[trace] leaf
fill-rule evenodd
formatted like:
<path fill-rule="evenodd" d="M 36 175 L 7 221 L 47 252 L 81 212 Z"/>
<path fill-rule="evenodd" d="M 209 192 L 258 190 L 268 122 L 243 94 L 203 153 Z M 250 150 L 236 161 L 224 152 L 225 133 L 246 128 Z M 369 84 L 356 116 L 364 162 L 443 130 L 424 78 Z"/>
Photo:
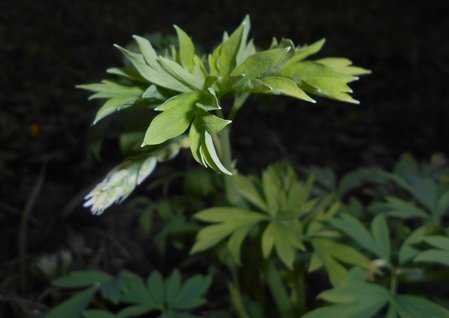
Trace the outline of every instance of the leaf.
<path fill-rule="evenodd" d="M 203 111 L 201 110 L 200 112 L 201 114 L 199 118 L 202 122 L 202 124 L 205 130 L 210 133 L 217 133 L 224 129 L 227 126 L 232 122 L 231 120 L 227 120 Z"/>
<path fill-rule="evenodd" d="M 192 104 L 185 103 L 167 110 L 156 116 L 151 122 L 146 132 L 142 146 L 160 144 L 168 140 L 176 137 L 184 133 L 189 127 L 194 115 L 193 106 Z"/>
<path fill-rule="evenodd" d="M 125 282 L 122 275 L 120 274 L 108 282 L 102 284 L 101 289 L 100 287 L 102 297 L 111 301 L 112 303 L 117 304 L 119 301 L 121 294 L 121 292 L 124 286 Z"/>
<path fill-rule="evenodd" d="M 438 190 L 437 187 L 436 182 L 429 177 L 422 178 L 417 176 L 413 176 L 409 178 L 409 180 L 411 185 L 412 193 L 419 202 L 425 207 L 431 211 L 434 211 L 436 208 L 437 198 L 437 194 Z"/>
<path fill-rule="evenodd" d="M 319 297 L 335 304 L 315 309 L 303 316 L 303 318 L 326 318 L 330 317 L 347 318 L 367 318 L 374 317 L 376 313 L 380 311 L 387 303 L 390 297 L 389 291 L 380 286 L 379 286 L 362 282 L 360 283 L 354 283 L 328 290 L 320 294 Z"/>
<path fill-rule="evenodd" d="M 408 262 L 416 256 L 420 251 L 412 246 L 415 244 L 421 242 L 423 238 L 427 235 L 430 230 L 428 226 L 422 226 L 412 232 L 407 238 L 401 246 L 399 252 L 399 263 L 402 265 Z"/>
<path fill-rule="evenodd" d="M 204 210 L 194 215 L 195 218 L 205 222 L 218 223 L 220 224 L 207 226 L 199 231 L 197 235 L 196 242 L 192 249 L 191 253 L 194 253 L 205 250 L 218 243 L 228 236 L 241 228 L 254 225 L 267 217 L 259 213 L 253 212 L 238 208 L 226 207 L 217 207 Z M 234 254 L 238 252 L 234 250 Z"/>
<path fill-rule="evenodd" d="M 165 300 L 165 292 L 166 294 L 164 281 L 162 275 L 157 271 L 153 271 L 149 277 L 148 278 L 147 282 L 148 294 L 150 297 L 149 301 L 153 302 L 161 307 L 163 306 Z"/>
<path fill-rule="evenodd" d="M 322 59 L 316 60 L 315 62 L 328 66 L 343 73 L 350 75 L 362 75 L 369 74 L 372 72 L 370 71 L 359 67 L 351 66 L 352 62 L 348 59 L 344 58 L 324 58 Z"/>
<path fill-rule="evenodd" d="M 370 206 L 369 210 L 385 213 L 392 216 L 407 219 L 416 217 L 426 219 L 430 216 L 422 209 L 409 202 L 403 200 L 395 197 L 388 196 L 385 203 L 375 203 Z"/>
<path fill-rule="evenodd" d="M 179 64 L 169 59 L 160 56 L 158 60 L 164 70 L 173 77 L 192 89 L 202 90 L 205 80 L 190 73 Z"/>
<path fill-rule="evenodd" d="M 156 305 L 150 295 L 146 286 L 141 278 L 135 274 L 130 272 L 124 272 L 123 276 L 124 284 L 120 296 L 120 302 L 130 303 L 134 304 L 143 305 L 146 309 L 155 307 Z"/>
<path fill-rule="evenodd" d="M 99 285 L 107 283 L 114 279 L 113 277 L 106 273 L 101 271 L 91 270 L 89 271 L 75 271 L 71 272 L 66 276 L 64 276 L 53 281 L 52 284 L 58 287 L 63 288 L 73 288 L 86 287 L 91 286 L 97 284 Z"/>
<path fill-rule="evenodd" d="M 171 274 L 169 278 L 165 280 L 165 299 L 168 300 L 172 300 L 176 297 L 180 290 L 181 284 L 181 275 L 179 271 L 180 270 L 175 269 Z"/>
<path fill-rule="evenodd" d="M 435 210 L 434 213 L 437 216 L 441 216 L 445 214 L 449 208 L 449 191 L 445 191 L 438 199 L 437 205 Z"/>
<path fill-rule="evenodd" d="M 325 42 L 325 38 L 320 40 L 310 45 L 305 45 L 296 49 L 295 50 L 295 54 L 290 58 L 286 64 L 286 66 L 300 61 L 320 51 L 323 46 Z"/>
<path fill-rule="evenodd" d="M 313 103 L 317 102 L 311 98 L 301 89 L 297 85 L 294 81 L 290 79 L 285 77 L 275 76 L 270 76 L 262 79 L 262 82 L 271 88 L 271 90 L 264 92 L 271 94 L 279 94 L 296 98 L 302 100 L 308 101 Z"/>
<path fill-rule="evenodd" d="M 155 108 L 155 110 L 160 111 L 165 111 L 169 110 L 173 108 L 181 108 L 186 105 L 190 105 L 188 106 L 193 108 L 193 105 L 198 101 L 200 97 L 200 93 L 195 91 L 196 92 L 190 92 L 177 95 L 167 100 L 159 106 Z"/>
<path fill-rule="evenodd" d="M 434 235 L 430 236 L 426 236 L 423 240 L 430 245 L 431 245 L 438 248 L 449 251 L 449 237 L 444 236 L 440 235 Z"/>
<path fill-rule="evenodd" d="M 278 256 L 281 260 L 288 268 L 292 270 L 293 268 L 294 257 L 295 247 L 291 243 L 287 235 L 285 226 L 278 223 L 273 222 L 270 224 L 272 227 L 274 241 L 274 245 L 276 252 Z"/>
<path fill-rule="evenodd" d="M 250 29 L 251 25 L 250 24 L 250 19 L 249 15 L 246 15 L 241 25 L 242 25 L 243 30 L 242 31 L 241 41 L 238 52 L 237 51 L 236 61 L 236 65 L 239 65 L 251 55 L 255 53 L 255 50 L 253 45 L 252 42 L 248 43 L 248 36 Z"/>
<path fill-rule="evenodd" d="M 168 300 L 168 303 L 171 308 L 180 309 L 192 309 L 203 305 L 206 301 L 203 297 L 204 293 L 205 294 L 212 282 L 211 276 L 205 276 L 197 275 L 190 278 L 182 285 L 181 289 L 176 297 L 172 300 Z"/>
<path fill-rule="evenodd" d="M 249 226 L 241 227 L 232 233 L 228 241 L 227 245 L 230 252 L 232 256 L 236 263 L 240 265 L 241 264 L 240 257 L 240 252 L 243 241 L 248 234 L 251 229 L 252 229 L 252 225 L 247 225 Z"/>
<path fill-rule="evenodd" d="M 111 67 L 113 68 L 108 68 L 106 71 L 107 73 L 112 74 L 119 76 L 124 77 L 130 80 L 145 83 L 147 83 L 147 80 L 140 75 L 134 68 L 126 67 Z"/>
<path fill-rule="evenodd" d="M 203 160 L 201 155 L 200 154 L 200 149 L 204 132 L 201 121 L 198 116 L 195 116 L 189 131 L 189 145 L 192 155 L 196 161 L 202 165 L 207 167 L 207 163 Z"/>
<path fill-rule="evenodd" d="M 75 87 L 95 92 L 89 99 L 102 99 L 118 97 L 124 97 L 138 99 L 144 91 L 140 87 L 136 85 L 132 86 L 125 86 L 110 80 L 104 80 L 100 83 L 78 85 Z"/>
<path fill-rule="evenodd" d="M 324 265 L 329 276 L 329 278 L 333 286 L 339 286 L 345 280 L 348 271 L 342 266 L 341 262 L 352 265 L 358 266 L 362 268 L 369 269 L 370 267 L 370 260 L 365 256 L 350 246 L 346 245 L 327 239 L 318 238 L 320 239 L 312 239 L 311 242 L 314 249 L 314 257 L 318 257 L 320 259 L 319 263 Z M 320 268 L 315 265 L 312 269 L 316 269 Z"/>
<path fill-rule="evenodd" d="M 280 201 L 282 195 L 281 190 L 281 186 L 279 178 L 275 166 L 271 166 L 263 172 L 262 177 L 262 184 L 264 193 L 265 201 L 266 199 L 268 209 L 266 211 L 272 216 L 276 216 L 281 208 Z"/>
<path fill-rule="evenodd" d="M 248 81 L 256 78 L 270 71 L 271 71 L 281 63 L 290 49 L 288 48 L 284 48 L 280 49 L 274 49 L 258 52 L 250 56 L 240 65 L 231 73 L 231 76 L 236 76 L 240 75 L 245 74 L 245 80 Z"/>
<path fill-rule="evenodd" d="M 82 313 L 88 306 L 98 289 L 97 284 L 87 289 L 76 294 L 67 300 L 52 309 L 47 313 L 46 318 L 60 318 L 62 317 L 67 318 L 82 318 Z"/>
<path fill-rule="evenodd" d="M 426 299 L 419 297 L 408 295 L 397 295 L 395 297 L 397 308 L 398 313 L 401 318 L 410 318 L 435 317 L 442 318 L 449 317 L 449 310 Z"/>
<path fill-rule="evenodd" d="M 236 175 L 235 177 L 239 193 L 249 202 L 253 204 L 257 207 L 263 211 L 266 211 L 268 208 L 264 198 L 260 192 L 256 185 L 257 180 L 253 180 L 249 177 L 242 175 Z"/>
<path fill-rule="evenodd" d="M 232 175 L 232 172 L 227 169 L 222 163 L 216 151 L 211 135 L 206 131 L 204 133 L 202 142 L 200 148 L 201 153 L 207 164 L 210 167 L 216 171 L 229 175 Z"/>
<path fill-rule="evenodd" d="M 271 221 L 264 231 L 262 237 L 262 254 L 265 259 L 267 259 L 271 253 L 272 250 L 274 246 L 274 239 L 275 241 L 274 234 L 274 223 L 272 222 Z"/>
<path fill-rule="evenodd" d="M 237 55 L 240 50 L 242 43 L 242 38 L 244 26 L 243 22 L 231 35 L 228 39 L 223 42 L 220 47 L 220 53 L 217 59 L 217 66 L 220 74 L 224 77 L 230 74 L 237 64 Z"/>
<path fill-rule="evenodd" d="M 103 105 L 98 111 L 93 122 L 93 125 L 97 124 L 100 120 L 116 112 L 117 111 L 127 108 L 133 105 L 136 101 L 137 100 L 133 98 L 123 97 L 117 97 L 109 99 Z"/>
<path fill-rule="evenodd" d="M 414 262 L 429 262 L 438 263 L 447 266 L 449 266 L 449 251 L 445 250 L 431 249 L 419 253 L 414 259 Z"/>
<path fill-rule="evenodd" d="M 370 233 L 359 220 L 352 216 L 348 214 L 344 214 L 339 218 L 331 219 L 330 223 L 338 229 L 339 229 L 351 237 L 359 244 L 369 251 L 377 255 L 378 251 L 375 245 L 376 245 Z"/>
<path fill-rule="evenodd" d="M 372 222 L 371 227 L 372 234 L 378 250 L 380 255 L 384 260 L 389 261 L 390 257 L 391 250 L 389 233 L 388 229 L 384 215 L 381 214 L 376 216 Z"/>
<path fill-rule="evenodd" d="M 194 45 L 191 39 L 182 29 L 175 25 L 174 27 L 177 33 L 179 44 L 179 58 L 180 56 L 181 65 L 188 69 L 188 70 L 192 70 L 194 65 L 194 61 L 195 49 Z"/>
<path fill-rule="evenodd" d="M 146 39 L 136 36 L 134 37 L 138 43 L 141 50 L 144 55 L 132 52 L 117 45 L 116 46 L 132 64 L 143 78 L 156 85 L 179 92 L 188 92 L 192 90 L 191 88 L 170 75 L 160 66 L 156 59 L 154 50 Z"/>
<path fill-rule="evenodd" d="M 279 73 L 279 75 L 291 78 L 305 91 L 311 93 L 336 100 L 358 104 L 359 102 L 353 99 L 348 93 L 352 92 L 347 83 L 354 81 L 356 77 L 339 72 L 325 65 L 310 61 L 304 61 L 284 67 Z"/>

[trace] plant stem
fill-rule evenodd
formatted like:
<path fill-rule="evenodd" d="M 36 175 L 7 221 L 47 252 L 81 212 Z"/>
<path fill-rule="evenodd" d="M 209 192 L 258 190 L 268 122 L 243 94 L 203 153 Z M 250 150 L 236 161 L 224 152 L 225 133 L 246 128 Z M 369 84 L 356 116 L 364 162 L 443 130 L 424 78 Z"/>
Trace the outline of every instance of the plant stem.
<path fill-rule="evenodd" d="M 238 315 L 239 318 L 249 318 L 249 316 L 246 311 L 243 302 L 238 284 L 238 282 L 234 283 L 236 284 L 230 283 L 229 282 L 228 287 L 231 298 L 231 300 L 234 306 L 237 311 Z"/>
<path fill-rule="evenodd" d="M 273 260 L 267 259 L 267 270 L 266 274 L 267 282 L 275 302 L 281 315 L 279 316 L 286 318 L 294 317 L 293 312 L 292 303 L 291 305 L 290 299 L 286 290 L 283 284 L 280 276 L 278 271 L 275 266 Z"/>
<path fill-rule="evenodd" d="M 220 132 L 219 136 L 221 144 L 222 156 L 223 164 L 232 172 L 232 159 L 230 141 L 230 128 L 225 128 Z M 224 175 L 225 186 L 226 196 L 229 202 L 234 205 L 239 202 L 240 198 L 237 188 L 236 181 L 234 175 L 230 176 Z"/>

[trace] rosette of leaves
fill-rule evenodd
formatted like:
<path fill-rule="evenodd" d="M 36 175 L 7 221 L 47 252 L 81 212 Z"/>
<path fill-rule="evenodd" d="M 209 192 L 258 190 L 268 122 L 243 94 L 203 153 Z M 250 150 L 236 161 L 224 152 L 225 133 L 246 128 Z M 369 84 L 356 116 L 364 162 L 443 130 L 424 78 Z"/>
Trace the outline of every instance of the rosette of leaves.
<path fill-rule="evenodd" d="M 312 94 L 345 102 L 359 103 L 350 96 L 351 90 L 347 84 L 357 79 L 357 75 L 365 74 L 369 71 L 351 65 L 351 61 L 344 58 L 326 58 L 310 61 L 309 56 L 317 53 L 323 47 L 324 39 L 311 45 L 297 46 L 289 39 L 275 40 L 267 50 L 258 50 L 249 38 L 250 22 L 248 15 L 239 27 L 231 34 L 224 34 L 222 43 L 206 56 L 199 56 L 191 39 L 183 30 L 175 26 L 179 44 L 168 48 L 164 53 L 158 53 L 147 39 L 134 35 L 139 51 L 133 52 L 116 45 L 133 66 L 122 68 L 111 68 L 107 72 L 116 77 L 96 84 L 81 85 L 78 87 L 95 92 L 91 99 L 99 99 L 104 102 L 96 116 L 94 124 L 113 113 L 126 109 L 140 107 L 151 107 L 157 114 L 154 118 L 149 116 L 147 128 L 141 141 L 142 148 L 151 152 L 151 146 L 164 144 L 186 133 L 189 138 L 189 145 L 193 158 L 202 165 L 228 175 L 232 174 L 232 167 L 227 163 L 223 163 L 219 136 L 222 130 L 229 126 L 236 113 L 250 93 L 284 95 L 310 102 L 315 102 L 308 94 Z M 235 100 L 231 110 L 224 109 L 221 100 L 224 95 L 231 95 Z"/>
<path fill-rule="evenodd" d="M 47 318 L 72 317 L 97 318 L 122 318 L 139 316 L 151 312 L 159 312 L 158 318 L 200 318 L 187 312 L 205 304 L 206 300 L 203 296 L 211 284 L 211 278 L 208 276 L 196 275 L 183 282 L 179 270 L 174 270 L 169 277 L 164 279 L 159 272 L 153 271 L 146 282 L 132 272 L 124 272 L 115 277 L 101 271 L 91 270 L 89 271 L 76 271 L 54 281 L 54 285 L 60 288 L 85 288 L 54 308 L 47 314 Z M 99 291 L 101 298 L 113 304 L 128 304 L 117 313 L 102 309 L 88 309 L 89 305 Z"/>
<path fill-rule="evenodd" d="M 371 261 L 351 247 L 326 239 L 330 237 L 336 237 L 336 233 L 328 230 L 322 223 L 331 218 L 337 211 L 339 203 L 332 201 L 332 197 L 322 198 L 312 196 L 313 177 L 309 177 L 305 182 L 299 180 L 290 165 L 283 163 L 278 163 L 267 168 L 263 173 L 261 179 L 250 176 L 237 175 L 237 185 L 240 193 L 244 200 L 240 206 L 210 208 L 199 212 L 194 217 L 201 221 L 214 224 L 202 228 L 198 233 L 195 244 L 192 249 L 192 253 L 203 251 L 227 239 L 227 247 L 236 262 L 240 264 L 240 253 L 243 241 L 249 237 L 260 237 L 260 244 L 263 256 L 266 260 L 274 250 L 284 265 L 291 269 L 295 260 L 295 254 L 297 250 L 306 251 L 305 242 L 311 242 L 322 252 L 333 250 L 328 254 L 329 258 L 344 259 L 346 263 L 367 267 Z M 327 242 L 333 243 L 328 250 Z M 324 261 L 327 265 L 328 256 Z"/>
<path fill-rule="evenodd" d="M 303 318 L 325 318 L 329 317 L 350 318 L 362 318 L 379 317 L 381 310 L 385 310 L 385 314 L 381 317 L 392 318 L 410 318 L 433 317 L 444 318 L 449 316 L 449 310 L 425 298 L 406 294 L 399 294 L 395 291 L 376 284 L 366 282 L 367 273 L 357 267 L 351 271 L 341 286 L 323 292 L 317 297 L 331 304 L 331 305 L 321 307 L 310 312 L 303 316 Z"/>

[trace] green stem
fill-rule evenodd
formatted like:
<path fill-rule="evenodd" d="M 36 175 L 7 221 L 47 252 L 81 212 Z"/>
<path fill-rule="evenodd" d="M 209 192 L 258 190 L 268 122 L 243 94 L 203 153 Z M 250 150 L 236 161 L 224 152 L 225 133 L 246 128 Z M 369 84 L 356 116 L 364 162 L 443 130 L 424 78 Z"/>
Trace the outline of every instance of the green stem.
<path fill-rule="evenodd" d="M 292 305 L 286 289 L 283 284 L 279 273 L 275 266 L 273 260 L 267 259 L 267 270 L 266 274 L 267 282 L 275 302 L 281 315 L 279 316 L 287 318 L 294 317 Z"/>
<path fill-rule="evenodd" d="M 249 318 L 249 316 L 246 311 L 244 306 L 242 297 L 241 295 L 239 286 L 237 280 L 235 284 L 231 283 L 228 284 L 228 287 L 231 298 L 232 303 L 237 312 L 239 318 Z"/>
<path fill-rule="evenodd" d="M 224 166 L 231 171 L 233 170 L 232 165 L 232 159 L 230 141 L 230 128 L 224 128 L 219 135 L 221 145 L 221 149 L 222 153 L 221 153 Z M 228 200 L 231 204 L 235 205 L 239 202 L 240 198 L 238 191 L 235 177 L 233 176 L 224 175 L 225 187 L 226 195 Z"/>

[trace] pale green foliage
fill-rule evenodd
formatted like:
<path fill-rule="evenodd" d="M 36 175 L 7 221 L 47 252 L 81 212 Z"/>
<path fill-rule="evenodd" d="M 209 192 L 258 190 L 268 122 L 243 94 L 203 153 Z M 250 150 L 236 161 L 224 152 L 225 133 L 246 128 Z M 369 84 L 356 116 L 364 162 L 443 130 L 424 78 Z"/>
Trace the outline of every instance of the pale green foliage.
<path fill-rule="evenodd" d="M 290 165 L 279 163 L 271 166 L 264 171 L 261 179 L 237 175 L 237 188 L 246 202 L 242 202 L 242 207 L 223 207 L 211 208 L 197 213 L 194 217 L 202 221 L 216 224 L 207 226 L 199 231 L 196 242 L 192 249 L 193 253 L 205 250 L 228 238 L 227 246 L 236 263 L 240 263 L 240 251 L 244 240 L 254 231 L 261 231 L 261 250 L 264 258 L 268 258 L 274 250 L 280 259 L 287 267 L 292 268 L 294 263 L 296 250 L 305 250 L 304 242 L 315 237 L 319 237 L 327 233 L 318 229 L 321 220 L 329 219 L 336 211 L 339 206 L 328 199 L 324 201 L 310 195 L 313 184 L 313 178 L 309 178 L 306 182 L 299 181 Z M 355 261 L 348 261 L 352 264 L 368 264 L 369 260 L 358 254 Z M 304 229 L 310 226 L 317 230 L 312 233 L 304 233 Z M 356 254 L 350 247 L 345 247 Z"/>
<path fill-rule="evenodd" d="M 348 214 L 343 214 L 340 218 L 336 218 L 330 221 L 332 225 L 341 230 L 352 238 L 365 249 L 369 251 L 386 262 L 390 262 L 390 249 L 391 251 L 389 233 L 384 215 L 381 214 L 375 217 L 371 224 L 371 232 L 367 230 L 359 220 Z"/>
<path fill-rule="evenodd" d="M 303 316 L 305 318 L 326 318 L 330 317 L 347 318 L 364 318 L 377 317 L 378 312 L 384 307 L 388 307 L 386 318 L 409 318 L 432 317 L 444 318 L 449 316 L 449 310 L 446 309 L 426 299 L 414 296 L 397 294 L 381 286 L 365 282 L 364 280 L 366 275 L 360 269 L 354 269 L 349 274 L 341 286 L 322 292 L 318 297 L 328 302 L 332 303 L 332 305 L 322 307 L 312 311 Z"/>
<path fill-rule="evenodd" d="M 199 56 L 191 39 L 181 28 L 175 26 L 179 44 L 178 47 L 171 47 L 162 54 L 158 53 L 147 39 L 139 36 L 134 36 L 139 52 L 134 52 L 116 45 L 133 67 L 127 68 L 112 68 L 107 71 L 117 77 L 113 80 L 107 80 L 97 84 L 80 85 L 81 88 L 95 92 L 90 98 L 102 99 L 104 103 L 96 115 L 94 124 L 117 111 L 134 107 L 150 107 L 162 112 L 151 119 L 141 146 L 159 145 L 188 132 L 191 153 L 195 160 L 202 165 L 223 173 L 232 175 L 232 168 L 222 163 L 221 155 L 218 150 L 221 146 L 215 136 L 231 123 L 231 119 L 224 118 L 220 98 L 225 95 L 233 94 L 237 102 L 230 113 L 232 118 L 250 93 L 257 93 L 283 95 L 310 102 L 315 102 L 307 93 L 313 94 L 346 102 L 357 102 L 350 97 L 348 83 L 357 79 L 355 75 L 366 74 L 366 70 L 352 66 L 349 60 L 342 58 L 326 58 L 314 61 L 306 60 L 309 56 L 317 53 L 324 44 L 323 40 L 308 46 L 296 46 L 290 39 L 274 40 L 269 49 L 258 51 L 249 37 L 250 21 L 248 15 L 239 27 L 231 34 L 223 36 L 223 42 L 207 56 Z M 104 208 L 110 204 L 101 204 Z M 126 197 L 127 193 L 119 197 Z"/>
<path fill-rule="evenodd" d="M 174 270 L 169 277 L 164 279 L 159 272 L 153 271 L 146 282 L 131 272 L 124 272 L 115 277 L 109 275 L 103 272 L 94 270 L 73 272 L 54 281 L 54 285 L 60 288 L 72 288 L 87 287 L 50 311 L 46 317 L 52 318 L 67 317 L 103 318 L 120 318 L 133 317 L 156 311 L 160 313 L 159 317 L 186 318 L 193 318 L 198 317 L 185 312 L 203 305 L 206 301 L 203 296 L 211 284 L 211 278 L 200 275 L 194 276 L 183 282 L 179 270 Z M 121 303 L 129 305 L 115 314 L 105 310 L 93 309 L 86 309 L 94 297 L 97 291 L 100 291 L 103 298 L 115 304 Z"/>

